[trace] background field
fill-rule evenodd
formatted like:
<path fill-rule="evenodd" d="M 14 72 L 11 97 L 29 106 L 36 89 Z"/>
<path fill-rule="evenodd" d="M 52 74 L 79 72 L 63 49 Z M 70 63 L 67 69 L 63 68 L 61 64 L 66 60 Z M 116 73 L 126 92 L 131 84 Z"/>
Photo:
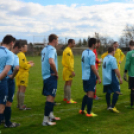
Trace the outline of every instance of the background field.
<path fill-rule="evenodd" d="M 64 83 L 62 79 L 62 72 L 61 57 L 58 57 L 59 69 L 59 77 L 57 94 L 56 98 L 56 102 L 61 103 L 61 105 L 55 107 L 55 114 L 63 119 L 57 122 L 57 125 L 52 127 L 49 126 L 44 128 L 41 124 L 43 119 L 44 112 L 45 98 L 42 94 L 42 85 L 41 68 L 40 57 L 28 57 L 29 60 L 33 60 L 35 62 L 35 66 L 30 70 L 29 85 L 26 92 L 25 101 L 26 105 L 32 108 L 32 110 L 26 111 L 19 111 L 16 107 L 17 103 L 16 102 L 16 93 L 14 100 L 12 108 L 12 121 L 21 123 L 21 126 L 17 128 L 9 128 L 5 129 L 2 124 L 0 127 L 1 134 L 57 134 L 90 134 L 115 134 L 119 133 L 124 134 L 130 134 L 134 133 L 134 122 L 133 124 L 134 116 L 134 110 L 130 109 L 126 109 L 125 106 L 129 105 L 129 96 L 130 92 L 127 87 L 127 83 L 125 81 L 121 86 L 121 90 L 123 94 L 119 98 L 119 100 L 116 107 L 120 110 L 120 114 L 113 113 L 106 110 L 105 94 L 103 92 L 102 84 L 97 85 L 97 95 L 102 99 L 98 101 L 94 101 L 93 112 L 99 115 L 94 118 L 88 118 L 84 115 L 79 115 L 78 112 L 81 106 L 82 96 L 83 98 L 84 92 L 82 87 L 81 72 L 81 60 L 80 56 L 75 56 L 75 68 L 76 76 L 74 79 L 72 87 L 72 98 L 78 102 L 77 104 L 67 104 L 61 100 L 63 100 L 63 87 Z M 121 72 L 123 75 L 123 72 L 125 61 L 121 65 Z M 101 67 L 99 71 L 101 73 Z"/>

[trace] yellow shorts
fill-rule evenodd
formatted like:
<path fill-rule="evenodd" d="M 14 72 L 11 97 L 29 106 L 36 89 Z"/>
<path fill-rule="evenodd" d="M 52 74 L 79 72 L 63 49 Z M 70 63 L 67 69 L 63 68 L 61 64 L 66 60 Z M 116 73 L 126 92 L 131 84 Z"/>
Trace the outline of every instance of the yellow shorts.
<path fill-rule="evenodd" d="M 73 79 L 72 72 L 67 69 L 68 68 L 63 68 L 63 80 L 65 81 L 69 81 Z"/>
<path fill-rule="evenodd" d="M 27 87 L 28 84 L 29 72 L 24 71 L 22 72 L 18 72 L 17 76 L 16 77 L 16 85 L 19 86 L 23 86 Z"/>

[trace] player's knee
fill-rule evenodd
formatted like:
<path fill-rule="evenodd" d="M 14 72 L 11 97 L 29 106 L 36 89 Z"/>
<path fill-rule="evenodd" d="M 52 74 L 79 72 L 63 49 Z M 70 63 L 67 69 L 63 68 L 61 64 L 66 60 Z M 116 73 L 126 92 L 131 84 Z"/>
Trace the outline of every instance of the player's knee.
<path fill-rule="evenodd" d="M 0 104 L 0 114 L 3 114 L 5 109 L 5 105 Z"/>
<path fill-rule="evenodd" d="M 11 107 L 12 105 L 12 103 L 11 102 L 7 101 L 6 105 L 7 107 Z"/>

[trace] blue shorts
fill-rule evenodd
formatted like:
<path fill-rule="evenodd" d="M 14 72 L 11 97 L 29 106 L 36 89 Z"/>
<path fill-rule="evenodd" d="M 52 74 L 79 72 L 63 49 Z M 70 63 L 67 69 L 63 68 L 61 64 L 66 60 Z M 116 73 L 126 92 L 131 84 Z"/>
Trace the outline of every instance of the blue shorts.
<path fill-rule="evenodd" d="M 54 97 L 56 96 L 57 86 L 57 77 L 55 76 L 50 76 L 49 78 L 44 80 L 43 83 L 43 95 L 45 96 L 49 96 L 50 95 Z"/>
<path fill-rule="evenodd" d="M 103 92 L 106 92 L 110 94 L 114 92 L 115 93 L 120 93 L 120 84 L 118 83 L 111 83 L 113 84 L 105 85 L 103 87 Z"/>
<path fill-rule="evenodd" d="M 0 81 L 0 104 L 6 105 L 7 100 L 8 90 L 7 79 L 5 77 L 4 79 Z"/>
<path fill-rule="evenodd" d="M 85 92 L 91 91 L 95 92 L 96 83 L 96 79 L 91 79 L 87 80 L 83 80 L 83 88 Z"/>
<path fill-rule="evenodd" d="M 14 79 L 7 78 L 9 79 L 7 79 L 8 87 L 8 94 L 7 101 L 8 101 L 12 103 L 13 101 L 14 94 L 15 90 L 15 83 Z"/>

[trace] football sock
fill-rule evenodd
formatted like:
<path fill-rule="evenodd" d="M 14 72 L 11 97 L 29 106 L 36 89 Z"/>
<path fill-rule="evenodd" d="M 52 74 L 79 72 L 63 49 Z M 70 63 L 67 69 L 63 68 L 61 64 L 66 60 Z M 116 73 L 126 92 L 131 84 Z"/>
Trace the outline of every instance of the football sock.
<path fill-rule="evenodd" d="M 106 93 L 106 97 L 107 107 L 110 107 L 110 94 L 108 93 Z"/>
<path fill-rule="evenodd" d="M 5 123 L 7 126 L 11 125 L 10 118 L 11 120 L 11 107 L 5 107 L 4 115 L 5 119 Z"/>
<path fill-rule="evenodd" d="M 67 95 L 66 84 L 64 87 L 64 98 L 68 99 L 67 98 Z"/>
<path fill-rule="evenodd" d="M 131 89 L 131 93 L 130 98 L 131 102 L 131 106 L 133 106 L 134 96 L 134 90 Z"/>
<path fill-rule="evenodd" d="M 24 102 L 25 94 L 22 92 L 20 92 L 19 95 L 19 104 L 20 108 L 22 108 L 24 104 Z"/>
<path fill-rule="evenodd" d="M 18 90 L 16 95 L 17 97 L 18 106 L 19 104 L 19 91 Z"/>
<path fill-rule="evenodd" d="M 116 103 L 118 99 L 119 94 L 115 93 L 113 94 L 112 107 L 113 108 L 114 108 Z"/>
<path fill-rule="evenodd" d="M 53 108 L 51 107 L 53 107 L 53 103 L 51 102 L 46 102 L 45 107 L 45 108 L 44 112 L 45 110 L 44 114 L 45 116 L 49 116 L 49 115 Z"/>
<path fill-rule="evenodd" d="M 83 97 L 81 110 L 84 110 L 87 103 L 88 96 L 86 95 Z"/>
<path fill-rule="evenodd" d="M 92 109 L 93 102 L 93 98 L 88 97 L 87 100 L 87 113 L 90 114 Z"/>
<path fill-rule="evenodd" d="M 3 114 L 0 114 L 0 125 L 1 123 Z"/>
<path fill-rule="evenodd" d="M 67 100 L 70 101 L 71 97 L 71 87 L 70 86 L 66 86 L 67 96 Z"/>

